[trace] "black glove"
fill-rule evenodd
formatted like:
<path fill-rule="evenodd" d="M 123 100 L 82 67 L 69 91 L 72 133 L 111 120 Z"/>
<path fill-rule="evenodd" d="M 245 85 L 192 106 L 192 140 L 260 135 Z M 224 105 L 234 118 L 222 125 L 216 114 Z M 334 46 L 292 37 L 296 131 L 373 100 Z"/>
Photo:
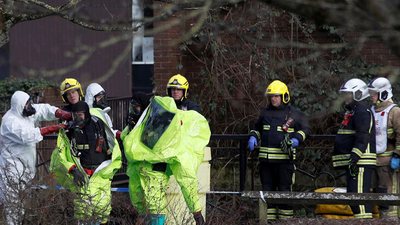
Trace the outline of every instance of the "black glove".
<path fill-rule="evenodd" d="M 350 159 L 349 166 L 349 168 L 348 166 L 350 176 L 355 177 L 358 175 L 359 171 L 359 167 L 357 165 L 357 161 L 356 161 L 352 159 Z"/>
<path fill-rule="evenodd" d="M 204 219 L 202 215 L 201 211 L 194 213 L 194 218 L 196 222 L 196 225 L 203 225 L 205 224 Z"/>
<path fill-rule="evenodd" d="M 80 186 L 82 186 L 86 184 L 86 181 L 84 175 L 80 170 L 75 167 L 71 169 L 70 173 L 73 175 L 74 179 L 73 182 L 74 180 L 75 185 Z"/>
<path fill-rule="evenodd" d="M 293 158 L 293 142 L 290 138 L 288 133 L 286 133 L 284 139 L 281 141 L 280 146 L 283 152 L 288 154 L 290 160 L 294 159 Z"/>

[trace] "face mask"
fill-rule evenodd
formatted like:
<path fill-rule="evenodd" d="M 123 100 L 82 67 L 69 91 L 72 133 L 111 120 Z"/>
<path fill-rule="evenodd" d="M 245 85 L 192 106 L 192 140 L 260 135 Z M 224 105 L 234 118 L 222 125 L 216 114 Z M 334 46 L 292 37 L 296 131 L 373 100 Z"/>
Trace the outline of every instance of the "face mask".
<path fill-rule="evenodd" d="M 85 121 L 86 120 L 80 117 L 78 117 L 74 119 L 74 126 L 77 127 L 82 127 L 84 125 Z"/>
<path fill-rule="evenodd" d="M 141 113 L 140 106 L 139 107 L 136 105 L 130 105 L 129 112 L 130 115 L 139 116 L 140 116 Z"/>
<path fill-rule="evenodd" d="M 109 111 L 111 109 L 107 103 L 106 96 L 105 96 L 98 101 L 96 101 L 96 97 L 95 95 L 95 99 L 93 103 L 93 107 L 96 108 L 100 108 L 100 109 Z"/>
<path fill-rule="evenodd" d="M 133 105 L 131 104 L 129 108 L 129 113 L 128 122 L 130 129 L 133 129 L 134 125 L 135 126 L 141 115 L 141 111 L 140 108 L 137 107 L 137 105 Z"/>
<path fill-rule="evenodd" d="M 24 108 L 23 113 L 22 111 L 22 115 L 25 117 L 28 117 L 35 114 L 36 113 L 36 109 L 32 106 L 33 104 L 31 98 L 29 99 L 28 100 L 26 104 L 28 104 L 28 107 Z"/>
<path fill-rule="evenodd" d="M 82 128 L 85 124 L 86 120 L 79 116 L 76 116 L 74 113 L 73 116 L 73 127 L 76 128 Z"/>

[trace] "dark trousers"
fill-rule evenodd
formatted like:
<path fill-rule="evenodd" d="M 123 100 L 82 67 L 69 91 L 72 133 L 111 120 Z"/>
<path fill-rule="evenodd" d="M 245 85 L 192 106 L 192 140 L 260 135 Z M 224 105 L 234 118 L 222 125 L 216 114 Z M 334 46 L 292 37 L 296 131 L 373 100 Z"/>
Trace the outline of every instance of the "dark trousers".
<path fill-rule="evenodd" d="M 291 163 L 270 163 L 260 162 L 260 177 L 262 185 L 262 191 L 292 191 L 292 185 L 294 182 L 294 165 Z M 278 207 L 278 212 L 279 216 L 283 218 L 288 217 L 293 217 L 293 205 L 289 204 L 268 204 L 268 209 L 272 209 Z M 275 210 L 268 210 L 268 212 L 272 212 Z"/>
<path fill-rule="evenodd" d="M 359 167 L 359 171 L 358 175 L 353 177 L 349 175 L 349 170 L 346 170 L 347 190 L 348 193 L 370 193 L 371 181 L 372 174 L 373 170 L 372 168 Z M 370 205 L 352 205 L 350 206 L 353 212 L 354 216 L 355 219 L 372 218 L 372 206 Z"/>

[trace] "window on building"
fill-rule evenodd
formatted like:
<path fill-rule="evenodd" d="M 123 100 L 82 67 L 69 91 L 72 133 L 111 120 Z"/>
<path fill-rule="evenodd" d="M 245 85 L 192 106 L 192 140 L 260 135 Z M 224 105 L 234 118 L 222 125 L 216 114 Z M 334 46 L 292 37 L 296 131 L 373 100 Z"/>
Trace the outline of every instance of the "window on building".
<path fill-rule="evenodd" d="M 138 31 L 134 32 L 132 51 L 132 93 L 138 91 L 142 91 L 146 93 L 151 93 L 153 89 L 153 84 L 152 80 L 154 72 L 154 36 L 146 34 L 153 29 L 153 24 L 147 24 L 139 28 Z M 133 25 L 134 27 L 142 24 L 144 20 L 153 18 L 153 6 L 152 8 L 153 0 L 133 0 L 132 5 L 132 13 Z"/>

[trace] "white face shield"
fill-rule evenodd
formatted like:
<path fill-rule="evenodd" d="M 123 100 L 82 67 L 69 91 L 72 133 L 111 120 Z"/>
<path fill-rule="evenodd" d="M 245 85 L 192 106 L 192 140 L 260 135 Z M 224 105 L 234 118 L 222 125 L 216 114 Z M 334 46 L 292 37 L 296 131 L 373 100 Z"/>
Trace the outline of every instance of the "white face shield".
<path fill-rule="evenodd" d="M 354 100 L 353 93 L 351 92 L 340 92 L 340 97 L 342 100 L 346 105 L 350 103 Z"/>

